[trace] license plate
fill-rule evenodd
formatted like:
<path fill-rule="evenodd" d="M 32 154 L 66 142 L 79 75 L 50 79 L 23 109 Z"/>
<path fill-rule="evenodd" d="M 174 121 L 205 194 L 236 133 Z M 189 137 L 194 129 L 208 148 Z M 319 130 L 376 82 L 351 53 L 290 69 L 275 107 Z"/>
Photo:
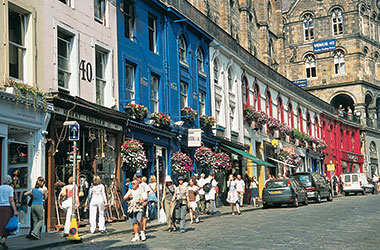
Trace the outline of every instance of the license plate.
<path fill-rule="evenodd" d="M 346 187 L 350 187 L 352 185 L 350 184 L 345 184 Z"/>
<path fill-rule="evenodd" d="M 270 193 L 275 194 L 279 194 L 283 192 L 281 191 L 273 191 Z"/>

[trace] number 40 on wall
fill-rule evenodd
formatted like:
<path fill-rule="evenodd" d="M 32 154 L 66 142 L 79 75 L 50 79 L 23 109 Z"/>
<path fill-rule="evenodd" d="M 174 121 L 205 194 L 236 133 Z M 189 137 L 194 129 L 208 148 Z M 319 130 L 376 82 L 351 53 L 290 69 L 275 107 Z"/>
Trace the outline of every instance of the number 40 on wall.
<path fill-rule="evenodd" d="M 81 70 L 81 76 L 82 74 L 81 80 L 84 80 L 90 82 L 92 81 L 92 76 L 93 72 L 91 63 L 89 62 L 85 63 L 87 62 L 85 60 L 81 60 L 79 67 L 80 72 Z"/>

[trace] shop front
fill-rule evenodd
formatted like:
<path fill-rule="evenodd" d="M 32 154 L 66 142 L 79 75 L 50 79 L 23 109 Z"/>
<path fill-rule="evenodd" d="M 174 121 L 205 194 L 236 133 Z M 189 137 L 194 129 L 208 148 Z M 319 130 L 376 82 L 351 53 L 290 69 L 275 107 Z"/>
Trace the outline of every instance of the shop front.
<path fill-rule="evenodd" d="M 343 173 L 363 173 L 363 169 L 364 157 L 363 155 L 345 151 L 343 150 L 341 150 L 342 174 Z"/>
<path fill-rule="evenodd" d="M 50 115 L 46 110 L 46 105 L 40 98 L 35 102 L 13 94 L 0 91 L 0 167 L 1 165 L 0 177 L 10 175 L 13 179 L 14 197 L 19 216 L 19 221 L 21 226 L 20 235 L 28 233 L 30 226 L 30 207 L 27 206 L 27 197 L 23 194 L 34 186 L 36 181 L 39 176 L 46 177 L 45 168 L 45 145 L 46 141 L 45 137 Z"/>
<path fill-rule="evenodd" d="M 306 149 L 307 166 L 307 171 L 310 172 L 317 172 L 323 175 L 323 170 L 322 166 L 323 166 L 324 155 L 311 149 Z"/>

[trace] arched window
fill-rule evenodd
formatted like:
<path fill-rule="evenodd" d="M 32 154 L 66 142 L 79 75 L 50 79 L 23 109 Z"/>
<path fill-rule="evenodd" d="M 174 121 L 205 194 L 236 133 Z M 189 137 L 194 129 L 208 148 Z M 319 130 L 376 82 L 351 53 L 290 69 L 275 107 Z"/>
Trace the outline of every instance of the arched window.
<path fill-rule="evenodd" d="M 370 37 L 374 40 L 376 39 L 376 35 L 375 24 L 376 16 L 377 16 L 375 12 L 373 12 L 370 18 Z"/>
<path fill-rule="evenodd" d="M 278 117 L 277 115 L 278 120 L 282 123 L 284 123 L 284 116 L 283 103 L 281 97 L 278 97 L 278 102 L 277 100 L 278 105 L 277 109 L 278 113 Z"/>
<path fill-rule="evenodd" d="M 316 115 L 315 120 L 315 136 L 316 138 L 320 138 L 321 137 L 320 132 L 320 130 L 318 118 Z"/>
<path fill-rule="evenodd" d="M 181 63 L 186 63 L 187 61 L 186 56 L 187 48 L 186 41 L 183 35 L 182 34 L 179 38 L 179 46 L 178 44 L 179 50 L 179 59 Z"/>
<path fill-rule="evenodd" d="M 219 68 L 218 61 L 216 58 L 214 61 L 213 73 L 214 79 L 214 84 L 218 84 L 219 76 Z"/>
<path fill-rule="evenodd" d="M 234 83 L 233 79 L 234 80 L 233 72 L 232 67 L 229 67 L 228 72 L 228 81 L 229 91 L 232 92 L 233 92 Z"/>
<path fill-rule="evenodd" d="M 308 13 L 303 16 L 304 35 L 304 39 L 305 41 L 309 41 L 314 39 L 314 31 L 313 18 L 312 14 Z"/>
<path fill-rule="evenodd" d="M 289 125 L 293 130 L 294 126 L 294 117 L 292 105 L 290 102 L 288 105 L 288 123 Z"/>
<path fill-rule="evenodd" d="M 380 80 L 379 77 L 380 79 L 380 59 L 379 54 L 377 51 L 374 56 L 375 70 L 374 69 L 375 75 L 376 80 Z"/>
<path fill-rule="evenodd" d="M 307 132 L 311 137 L 312 134 L 312 124 L 310 114 L 311 113 L 307 112 L 306 124 L 306 128 Z"/>
<path fill-rule="evenodd" d="M 343 19 L 342 10 L 339 8 L 334 8 L 332 12 L 332 21 L 333 35 L 339 35 L 343 34 Z"/>
<path fill-rule="evenodd" d="M 274 50 L 273 39 L 270 38 L 269 40 L 268 51 L 268 56 L 271 58 L 273 58 L 274 54 Z"/>
<path fill-rule="evenodd" d="M 249 105 L 249 87 L 248 82 L 246 77 L 243 77 L 242 82 L 242 97 L 243 105 Z"/>
<path fill-rule="evenodd" d="M 272 7 L 270 1 L 268 1 L 267 12 L 268 17 L 268 21 L 270 21 L 272 12 Z"/>
<path fill-rule="evenodd" d="M 335 74 L 344 74 L 345 72 L 345 59 L 343 50 L 339 50 L 341 49 L 334 51 L 334 60 Z"/>
<path fill-rule="evenodd" d="M 309 78 L 316 77 L 316 69 L 315 56 L 313 54 L 309 54 L 305 56 L 305 63 L 306 77 Z"/>
<path fill-rule="evenodd" d="M 271 95 L 269 89 L 266 94 L 266 114 L 270 116 L 271 117 L 273 116 L 272 111 L 272 100 Z"/>
<path fill-rule="evenodd" d="M 255 100 L 255 109 L 258 111 L 262 110 L 261 109 L 261 99 L 260 95 L 261 97 L 260 90 L 258 84 L 255 84 L 255 94 L 254 92 Z"/>
<path fill-rule="evenodd" d="M 303 131 L 303 119 L 302 112 L 301 108 L 298 108 L 297 113 L 298 113 L 298 117 L 297 122 L 298 128 L 302 133 Z"/>
<path fill-rule="evenodd" d="M 370 74 L 370 62 L 369 51 L 367 47 L 364 47 L 363 51 L 365 59 L 364 57 L 364 69 L 367 74 Z"/>
<path fill-rule="evenodd" d="M 204 73 L 204 57 L 203 52 L 201 48 L 198 48 L 197 53 L 197 62 L 198 72 Z"/>

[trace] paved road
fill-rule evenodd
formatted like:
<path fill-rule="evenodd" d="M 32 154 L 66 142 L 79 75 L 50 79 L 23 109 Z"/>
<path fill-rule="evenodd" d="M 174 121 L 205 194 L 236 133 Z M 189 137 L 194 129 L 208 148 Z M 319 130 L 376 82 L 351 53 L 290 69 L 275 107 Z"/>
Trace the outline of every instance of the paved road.
<path fill-rule="evenodd" d="M 148 237 L 146 242 L 131 243 L 132 234 L 116 235 L 86 243 L 53 249 L 79 249 L 83 250 L 112 249 L 147 249 L 151 250 L 172 249 L 295 249 L 380 249 L 380 195 L 370 195 L 362 196 L 339 197 L 332 202 L 323 202 L 319 204 L 311 203 L 307 206 L 296 208 L 288 207 L 276 208 L 265 210 L 261 209 L 244 213 L 239 216 L 225 216 L 210 218 L 197 225 L 188 225 L 188 231 L 183 234 L 177 232 L 169 233 L 160 228 L 147 231 Z"/>

